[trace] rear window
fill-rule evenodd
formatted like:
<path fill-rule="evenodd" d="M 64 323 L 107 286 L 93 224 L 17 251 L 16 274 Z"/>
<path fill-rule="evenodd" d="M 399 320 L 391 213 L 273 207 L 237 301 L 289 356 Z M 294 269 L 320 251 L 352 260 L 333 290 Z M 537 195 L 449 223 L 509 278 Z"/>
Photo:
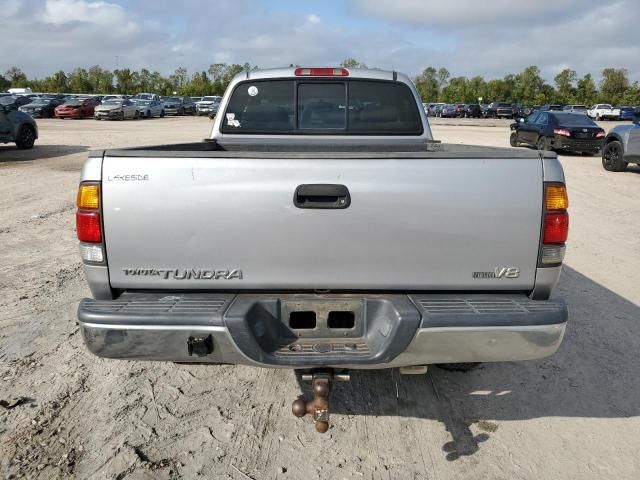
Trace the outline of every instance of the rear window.
<path fill-rule="evenodd" d="M 395 82 L 356 80 L 336 81 L 300 79 L 282 79 L 238 83 L 232 94 L 220 127 L 223 133 L 269 133 L 294 134 L 421 135 L 422 123 L 417 104 L 411 90 L 404 84 Z"/>
<path fill-rule="evenodd" d="M 553 114 L 559 126 L 597 126 L 588 116 L 584 114 L 565 113 L 559 113 Z"/>

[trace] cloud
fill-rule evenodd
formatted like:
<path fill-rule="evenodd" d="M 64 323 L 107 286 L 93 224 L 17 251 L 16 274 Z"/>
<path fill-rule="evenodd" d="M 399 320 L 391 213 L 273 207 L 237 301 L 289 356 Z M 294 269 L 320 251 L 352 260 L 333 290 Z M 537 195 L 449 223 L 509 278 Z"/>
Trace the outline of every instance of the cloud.
<path fill-rule="evenodd" d="M 32 76 L 46 76 L 60 69 L 68 71 L 77 66 L 101 65 L 112 70 L 118 64 L 136 69 L 145 68 L 168 74 L 180 66 L 198 72 L 217 62 L 244 63 L 266 67 L 290 65 L 335 65 L 349 56 L 371 66 L 394 69 L 415 75 L 427 66 L 447 67 L 453 75 L 478 75 L 493 78 L 520 71 L 528 65 L 538 65 L 549 81 L 564 67 L 575 68 L 579 74 L 590 72 L 596 75 L 606 66 L 629 68 L 632 78 L 640 79 L 640 41 L 635 23 L 640 16 L 640 3 L 636 0 L 540 0 L 533 2 L 458 0 L 350 0 L 343 11 L 329 2 L 313 4 L 313 11 L 300 11 L 300 4 L 289 0 L 276 3 L 253 0 L 217 0 L 214 6 L 206 0 L 183 0 L 178 10 L 170 0 L 2 0 L 3 14 L 0 18 L 0 73 L 15 64 Z"/>
<path fill-rule="evenodd" d="M 544 22 L 556 23 L 569 16 L 585 11 L 602 3 L 600 0 L 537 0 L 533 2 L 515 2 L 511 0 L 493 0 L 489 1 L 465 0 L 353 0 L 353 5 L 356 11 L 364 14 L 412 24 L 427 25 L 434 27 L 442 27 L 476 25 L 500 25 L 505 23 L 516 22 L 529 26 Z"/>
<path fill-rule="evenodd" d="M 640 79 L 640 66 L 635 60 L 640 52 L 640 38 L 637 34 L 637 20 L 640 16 L 640 3 L 636 0 L 613 0 L 606 2 L 598 0 L 538 0 L 534 2 L 515 2 L 508 0 L 479 1 L 475 0 L 393 0 L 352 0 L 352 10 L 357 14 L 371 17 L 394 24 L 401 24 L 412 31 L 427 30 L 433 31 L 448 44 L 445 50 L 440 50 L 426 62 L 430 65 L 445 66 L 454 74 L 501 76 L 509 72 L 516 73 L 529 65 L 539 65 L 544 76 L 550 80 L 563 68 L 573 68 L 581 74 L 592 73 L 597 78 L 603 68 L 610 66 L 629 69 L 632 78 Z"/>
<path fill-rule="evenodd" d="M 101 1 L 93 2 L 88 2 L 81 0 L 46 0 L 44 11 L 41 17 L 43 22 L 58 25 L 80 22 L 97 25 L 110 26 L 118 25 L 135 26 L 135 24 L 129 20 L 125 10 L 119 5 Z"/>

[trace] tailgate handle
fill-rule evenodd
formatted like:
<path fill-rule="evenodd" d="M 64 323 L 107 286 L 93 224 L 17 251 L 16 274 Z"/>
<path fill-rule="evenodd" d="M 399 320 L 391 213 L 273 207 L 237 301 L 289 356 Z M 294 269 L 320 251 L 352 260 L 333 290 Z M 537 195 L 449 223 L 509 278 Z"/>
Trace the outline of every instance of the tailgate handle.
<path fill-rule="evenodd" d="M 344 209 L 350 206 L 350 193 L 346 186 L 338 184 L 304 184 L 297 187 L 294 194 L 294 205 L 299 208 L 324 209 Z"/>

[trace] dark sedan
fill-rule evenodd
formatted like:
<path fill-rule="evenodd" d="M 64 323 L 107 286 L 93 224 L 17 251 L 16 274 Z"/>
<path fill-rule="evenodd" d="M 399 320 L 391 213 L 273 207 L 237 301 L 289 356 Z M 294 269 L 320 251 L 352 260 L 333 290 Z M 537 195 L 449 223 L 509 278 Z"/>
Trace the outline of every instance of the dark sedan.
<path fill-rule="evenodd" d="M 481 108 L 479 104 L 468 104 L 464 106 L 464 117 L 469 118 L 481 118 L 482 116 L 482 112 Z"/>
<path fill-rule="evenodd" d="M 512 104 L 504 102 L 492 102 L 487 108 L 484 115 L 488 118 L 514 118 L 514 109 Z"/>
<path fill-rule="evenodd" d="M 30 115 L 35 118 L 50 118 L 54 116 L 55 108 L 62 104 L 63 100 L 55 98 L 35 98 L 32 102 L 20 107 L 19 110 Z"/>
<path fill-rule="evenodd" d="M 550 149 L 584 153 L 597 154 L 602 149 L 606 132 L 587 116 L 583 114 L 548 111 L 537 112 L 518 122 L 511 124 L 510 144 L 515 147 L 523 144 L 536 147 L 540 150 Z"/>
<path fill-rule="evenodd" d="M 464 105 L 460 104 L 448 104 L 443 107 L 440 111 L 440 117 L 445 118 L 457 118 L 463 116 L 463 111 Z"/>
<path fill-rule="evenodd" d="M 630 106 L 621 106 L 620 108 L 619 106 L 620 112 L 619 120 L 629 120 L 634 121 L 636 113 L 634 108 Z"/>
<path fill-rule="evenodd" d="M 164 105 L 165 114 L 168 115 L 187 115 L 185 114 L 196 115 L 196 105 L 190 97 L 168 97 L 163 99 Z"/>

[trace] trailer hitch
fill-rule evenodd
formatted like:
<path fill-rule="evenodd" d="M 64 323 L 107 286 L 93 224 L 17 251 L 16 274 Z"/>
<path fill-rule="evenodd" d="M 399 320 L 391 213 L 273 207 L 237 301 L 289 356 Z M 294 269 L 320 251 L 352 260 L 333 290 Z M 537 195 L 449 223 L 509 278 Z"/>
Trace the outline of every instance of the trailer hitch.
<path fill-rule="evenodd" d="M 350 381 L 350 375 L 343 373 L 337 374 L 330 370 L 323 370 L 302 374 L 301 378 L 304 381 L 311 382 L 314 398 L 310 401 L 306 401 L 302 394 L 292 403 L 292 413 L 297 417 L 301 418 L 308 414 L 312 416 L 316 429 L 319 433 L 323 433 L 327 432 L 329 428 L 330 410 L 329 399 L 333 381 Z"/>

